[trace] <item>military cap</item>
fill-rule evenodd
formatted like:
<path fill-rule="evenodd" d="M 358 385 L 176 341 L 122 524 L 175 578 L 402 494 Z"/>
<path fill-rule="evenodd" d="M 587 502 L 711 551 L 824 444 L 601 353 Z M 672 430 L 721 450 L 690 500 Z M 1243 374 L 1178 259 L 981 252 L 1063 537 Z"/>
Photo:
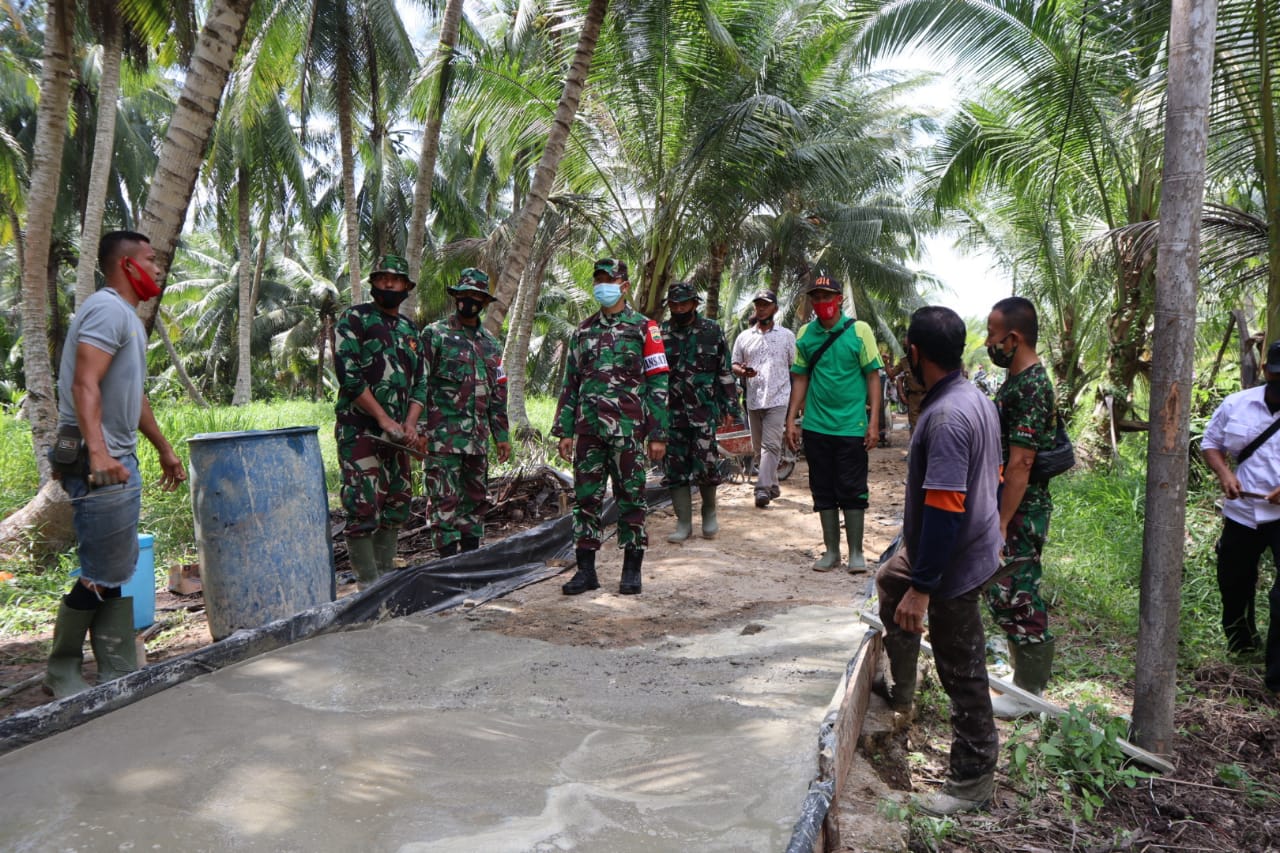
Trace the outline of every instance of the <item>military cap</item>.
<path fill-rule="evenodd" d="M 384 254 L 379 265 L 369 274 L 369 282 L 373 283 L 374 278 L 380 275 L 392 275 L 402 277 L 408 281 L 409 288 L 416 288 L 416 283 L 410 277 L 407 261 L 403 257 L 392 254 Z"/>
<path fill-rule="evenodd" d="M 692 284 L 685 282 L 674 282 L 668 290 L 667 301 L 677 303 L 692 300 L 700 300 L 700 296 Z"/>
<path fill-rule="evenodd" d="M 448 293 L 457 296 L 467 293 L 481 294 L 491 300 L 495 298 L 490 291 L 490 280 L 488 275 L 482 271 L 475 268 L 468 267 L 462 270 L 457 284 L 446 289 Z"/>
<path fill-rule="evenodd" d="M 626 262 L 621 260 L 612 258 L 602 258 L 595 262 L 593 272 L 603 272 L 607 274 L 612 278 L 626 278 L 628 274 L 628 268 Z"/>

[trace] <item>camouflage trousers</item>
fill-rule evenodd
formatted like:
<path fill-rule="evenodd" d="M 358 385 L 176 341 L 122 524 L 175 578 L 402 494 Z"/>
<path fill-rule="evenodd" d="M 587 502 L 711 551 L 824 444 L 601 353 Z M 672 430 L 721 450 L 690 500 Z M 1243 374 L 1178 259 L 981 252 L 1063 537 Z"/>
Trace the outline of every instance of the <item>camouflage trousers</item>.
<path fill-rule="evenodd" d="M 487 454 L 431 453 L 426 456 L 424 486 L 428 501 L 427 516 L 436 549 L 458 541 L 464 536 L 483 538 L 483 516 L 489 505 L 487 490 Z"/>
<path fill-rule="evenodd" d="M 412 490 L 412 470 L 408 454 L 375 441 L 358 427 L 338 424 L 335 430 L 342 477 L 340 496 L 347 518 L 345 533 L 348 538 L 357 538 L 371 535 L 379 529 L 399 527 L 409 519 Z"/>
<path fill-rule="evenodd" d="M 680 486 L 692 484 L 698 486 L 721 484 L 720 463 L 714 425 L 708 425 L 704 427 L 670 428 L 664 462 L 665 474 L 661 483 L 666 486 Z"/>
<path fill-rule="evenodd" d="M 1006 564 L 1013 562 L 1017 564 L 1012 572 L 989 585 L 986 590 L 986 598 L 996 623 L 1006 634 L 1010 643 L 1025 644 L 1044 642 L 1054 639 L 1048 627 L 1047 607 L 1039 592 L 1042 575 L 1041 557 L 1046 540 L 1050 521 L 1050 512 L 1046 510 L 1034 510 L 1027 512 L 1019 510 L 1009 522 L 1005 551 L 1002 558 Z"/>
<path fill-rule="evenodd" d="M 645 522 L 647 506 L 645 497 L 646 459 L 642 442 L 632 437 L 581 435 L 576 437 L 574 458 L 575 502 L 573 513 L 576 548 L 598 550 L 602 543 L 602 516 L 606 482 L 611 480 L 618 507 L 618 541 L 620 547 L 643 550 L 647 545 Z"/>
<path fill-rule="evenodd" d="M 951 702 L 950 719 L 953 733 L 949 759 L 951 779 L 958 781 L 972 780 L 995 769 L 999 756 L 998 734 L 993 717 L 985 659 L 985 638 L 979 598 L 980 590 L 975 590 L 952 599 L 929 598 L 928 624 L 938 676 Z M 880 618 L 885 627 L 883 642 L 885 651 L 891 662 L 891 672 L 910 671 L 916 666 L 922 635 L 906 632 L 895 623 L 895 613 L 901 601 L 911 588 L 911 566 L 905 549 L 901 549 L 878 569 L 876 577 Z"/>

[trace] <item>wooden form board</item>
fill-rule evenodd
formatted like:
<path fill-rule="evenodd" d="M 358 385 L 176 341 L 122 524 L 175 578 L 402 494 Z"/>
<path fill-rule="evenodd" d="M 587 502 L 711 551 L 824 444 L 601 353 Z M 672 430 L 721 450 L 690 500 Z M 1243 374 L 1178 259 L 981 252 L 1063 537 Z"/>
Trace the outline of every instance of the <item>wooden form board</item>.
<path fill-rule="evenodd" d="M 993 688 L 1002 693 L 1015 696 L 1033 707 L 1038 712 L 1060 717 L 1066 713 L 1065 709 L 1019 687 L 1008 680 L 988 673 L 989 680 Z M 1172 774 L 1176 769 L 1173 764 L 1163 757 L 1143 749 L 1122 738 L 1116 737 L 1116 743 L 1127 756 L 1162 774 Z M 860 619 L 880 632 L 884 630 L 883 624 L 876 614 L 864 612 Z M 932 658 L 932 649 L 929 643 L 922 640 L 920 649 Z"/>

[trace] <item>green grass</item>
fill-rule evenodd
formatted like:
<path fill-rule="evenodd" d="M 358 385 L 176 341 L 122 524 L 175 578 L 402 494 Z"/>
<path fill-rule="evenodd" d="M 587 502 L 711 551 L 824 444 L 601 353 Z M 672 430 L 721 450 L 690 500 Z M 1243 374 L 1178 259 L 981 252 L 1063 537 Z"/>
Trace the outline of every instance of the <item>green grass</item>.
<path fill-rule="evenodd" d="M 236 407 L 222 406 L 206 410 L 192 405 L 159 404 L 155 411 L 158 422 L 184 463 L 190 462 L 187 439 L 200 434 L 316 425 L 331 507 L 338 507 L 340 474 L 334 437 L 334 415 L 332 402 L 282 401 Z M 15 575 L 11 580 L 0 582 L 0 638 L 49 627 L 60 596 L 67 589 L 69 573 L 78 563 L 73 550 L 54 558 L 38 562 L 21 558 L 0 564 L 0 570 Z M 161 475 L 157 454 L 144 439 L 140 439 L 138 457 L 144 485 L 140 530 L 155 535 L 156 572 L 158 581 L 167 577 L 168 566 L 197 560 L 190 490 L 184 487 L 168 494 L 155 487 Z M 37 491 L 38 481 L 28 424 L 0 413 L 0 517 L 23 507 Z M 527 407 L 531 423 L 545 435 L 549 433 L 556 402 L 552 397 L 530 397 Z M 496 475 L 517 465 L 550 461 L 554 456 L 554 444 L 545 443 L 539 447 L 520 448 L 513 462 L 492 468 Z"/>
<path fill-rule="evenodd" d="M 1072 635 L 1059 645 L 1060 671 L 1080 683 L 1080 698 L 1091 702 L 1098 694 L 1087 682 L 1132 678 L 1138 631 L 1146 475 L 1141 465 L 1128 461 L 1117 471 L 1076 472 L 1055 479 L 1052 489 L 1054 507 L 1048 541 L 1045 549 L 1042 593 L 1050 605 L 1051 629 Z M 1220 610 L 1213 547 L 1222 526 L 1212 502 L 1217 497 L 1215 480 L 1188 498 L 1187 539 L 1183 569 L 1179 661 L 1181 668 L 1193 668 L 1209 660 L 1225 658 L 1225 647 L 1218 624 Z M 1265 609 L 1265 594 L 1258 603 Z"/>

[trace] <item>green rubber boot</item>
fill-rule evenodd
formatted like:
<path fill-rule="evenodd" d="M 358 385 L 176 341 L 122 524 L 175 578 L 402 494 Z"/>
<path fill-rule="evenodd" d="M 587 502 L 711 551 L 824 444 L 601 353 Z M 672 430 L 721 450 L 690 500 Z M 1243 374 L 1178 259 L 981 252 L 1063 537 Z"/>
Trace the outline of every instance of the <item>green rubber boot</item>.
<path fill-rule="evenodd" d="M 677 523 L 674 532 L 666 537 L 668 542 L 679 543 L 689 538 L 692 532 L 692 505 L 691 488 L 688 484 L 671 487 L 670 492 Z"/>
<path fill-rule="evenodd" d="M 1042 694 L 1051 677 L 1054 654 L 1055 640 L 1023 644 L 1009 643 L 1010 662 L 1014 670 L 1013 681 L 1016 686 L 1037 696 Z M 993 717 L 1004 720 L 1013 720 L 1039 713 L 1037 709 L 1013 695 L 1000 694 L 992 697 Z"/>
<path fill-rule="evenodd" d="M 705 485 L 700 487 L 702 527 L 702 537 L 708 539 L 715 539 L 719 529 L 717 513 L 717 485 Z"/>
<path fill-rule="evenodd" d="M 839 509 L 819 510 L 820 521 L 822 526 L 825 552 L 812 566 L 813 570 L 819 572 L 829 572 L 836 568 L 840 561 L 840 514 Z"/>
<path fill-rule="evenodd" d="M 69 696 L 89 688 L 82 675 L 81 668 L 83 661 L 83 644 L 97 610 L 73 610 L 64 601 L 60 604 L 56 619 L 51 652 L 47 664 L 47 671 L 43 686 L 46 693 L 57 698 Z"/>
<path fill-rule="evenodd" d="M 379 572 L 374 540 L 372 536 L 366 536 L 355 538 L 348 538 L 347 543 L 351 566 L 357 577 L 357 590 L 362 590 L 377 580 Z"/>
<path fill-rule="evenodd" d="M 381 528 L 370 537 L 373 549 L 377 575 L 380 576 L 394 570 L 398 543 L 399 527 Z"/>
<path fill-rule="evenodd" d="M 849 548 L 848 570 L 852 575 L 866 572 L 867 568 L 863 550 L 864 520 L 865 510 L 859 509 L 848 509 L 843 512 L 845 522 L 846 536 Z"/>
<path fill-rule="evenodd" d="M 133 598 L 129 596 L 104 600 L 95 613 L 90 628 L 91 645 L 97 662 L 99 685 L 121 677 L 138 669 L 134 627 Z"/>
<path fill-rule="evenodd" d="M 945 817 L 956 814 L 976 811 L 986 808 L 992 798 L 994 791 L 994 771 L 969 780 L 957 781 L 949 778 L 940 791 L 926 798 L 912 801 L 919 809 L 929 815 L 940 817 Z"/>

